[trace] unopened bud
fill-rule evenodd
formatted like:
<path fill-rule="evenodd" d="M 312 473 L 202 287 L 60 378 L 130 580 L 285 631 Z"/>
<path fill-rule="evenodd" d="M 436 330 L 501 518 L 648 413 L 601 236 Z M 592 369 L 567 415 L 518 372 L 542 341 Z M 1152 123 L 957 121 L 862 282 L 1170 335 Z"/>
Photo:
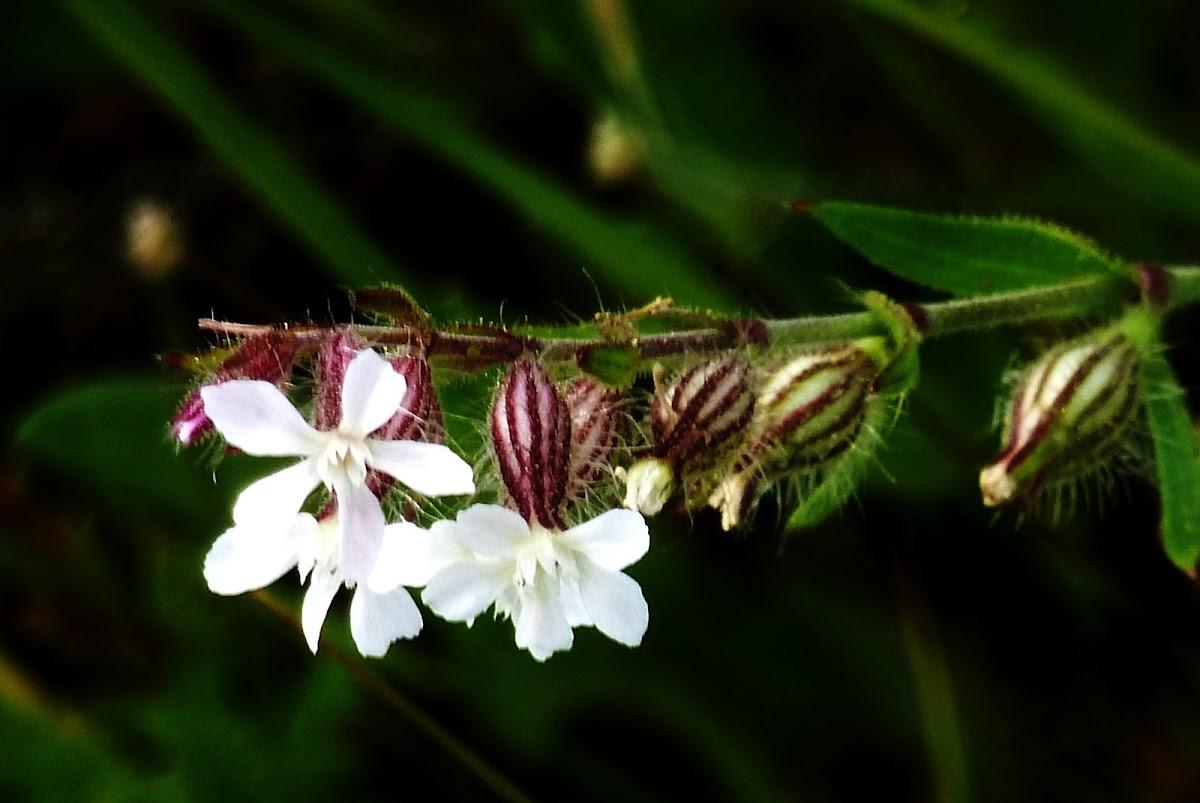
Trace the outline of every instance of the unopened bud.
<path fill-rule="evenodd" d="M 651 448 L 653 456 L 667 461 L 676 471 L 694 458 L 715 456 L 714 452 L 744 430 L 754 410 L 754 400 L 748 383 L 749 363 L 743 356 L 732 355 L 713 361 L 699 364 L 686 371 L 671 383 L 657 392 L 651 404 L 650 419 L 653 441 Z"/>
<path fill-rule="evenodd" d="M 340 423 L 342 414 L 341 395 L 347 368 L 356 355 L 367 347 L 367 343 L 348 326 L 331 332 L 317 360 L 316 373 L 316 386 L 314 396 L 313 423 L 316 429 L 324 431 L 336 429 Z"/>
<path fill-rule="evenodd" d="M 1137 340 L 1119 325 L 1049 350 L 1020 377 L 1006 415 L 1002 450 L 979 475 L 984 504 L 998 507 L 1024 492 L 1032 493 L 1085 472 L 1117 447 L 1135 417 L 1139 403 L 1137 385 L 1140 351 Z"/>
<path fill-rule="evenodd" d="M 861 433 L 874 383 L 887 360 L 886 344 L 881 338 L 867 338 L 854 342 L 837 344 L 796 355 L 769 374 L 758 394 L 749 443 L 709 498 L 709 505 L 721 511 L 723 528 L 732 530 L 761 493 L 763 487 L 780 476 L 797 471 L 814 471 L 853 447 Z"/>
<path fill-rule="evenodd" d="M 427 359 L 416 354 L 405 354 L 389 360 L 394 370 L 406 380 L 406 391 L 395 414 L 370 436 L 382 440 L 415 440 L 433 443 L 443 443 L 445 435 L 441 408 L 433 383 L 431 370 Z M 381 498 L 388 493 L 396 482 L 390 475 L 372 469 L 367 473 L 366 485 L 376 496 Z"/>
<path fill-rule="evenodd" d="M 504 485 L 513 504 L 526 521 L 550 529 L 566 529 L 561 514 L 568 484 L 571 443 L 571 419 L 567 404 L 540 363 L 524 359 L 514 364 L 502 380 L 491 409 L 491 429 L 492 443 Z"/>
<path fill-rule="evenodd" d="M 569 464 L 570 475 L 566 497 L 568 502 L 582 497 L 606 472 L 618 435 L 618 412 L 619 394 L 590 376 L 581 376 L 566 387 L 565 398 L 570 413 L 572 434 Z"/>
<path fill-rule="evenodd" d="M 674 489 L 674 472 L 669 464 L 661 459 L 646 459 L 635 462 L 629 469 L 623 471 L 627 486 L 624 506 L 647 515 L 654 515 L 661 511 Z"/>
<path fill-rule="evenodd" d="M 248 337 L 221 362 L 208 380 L 201 387 L 209 386 L 235 379 L 245 379 L 266 381 L 278 385 L 286 381 L 290 374 L 293 363 L 302 344 L 300 339 L 281 332 L 270 332 Z M 214 427 L 204 410 L 204 403 L 198 387 L 185 400 L 170 423 L 171 437 L 184 446 L 188 446 L 213 431 Z"/>

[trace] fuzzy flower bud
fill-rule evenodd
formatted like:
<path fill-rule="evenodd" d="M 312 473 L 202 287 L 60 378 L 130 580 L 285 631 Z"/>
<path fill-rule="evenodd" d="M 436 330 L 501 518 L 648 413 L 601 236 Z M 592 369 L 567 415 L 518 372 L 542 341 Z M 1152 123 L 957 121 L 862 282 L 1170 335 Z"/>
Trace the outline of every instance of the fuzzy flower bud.
<path fill-rule="evenodd" d="M 662 509 L 678 482 L 691 469 L 716 462 L 724 449 L 743 432 L 753 413 L 754 400 L 749 383 L 750 364 L 743 355 L 730 355 L 693 366 L 668 384 L 663 384 L 656 375 L 657 391 L 650 405 L 650 423 L 652 438 L 649 457 L 634 464 L 625 474 L 627 486 L 625 506 L 651 516 Z"/>
<path fill-rule="evenodd" d="M 570 383 L 565 390 L 565 400 L 570 411 L 571 427 L 570 476 L 566 496 L 568 502 L 581 498 L 604 475 L 617 440 L 619 394 L 590 376 L 582 376 Z"/>
<path fill-rule="evenodd" d="M 171 421 L 170 430 L 172 438 L 186 447 L 213 431 L 213 424 L 205 410 L 201 389 L 235 379 L 262 380 L 278 385 L 286 381 L 301 344 L 301 339 L 279 332 L 272 332 L 248 337 L 222 361 L 209 379 L 187 397 Z"/>
<path fill-rule="evenodd" d="M 313 419 L 316 429 L 323 431 L 335 429 L 342 416 L 341 393 L 347 368 L 357 354 L 367 347 L 367 343 L 348 327 L 333 331 L 326 342 L 317 360 Z"/>
<path fill-rule="evenodd" d="M 1042 356 L 1020 377 L 1005 417 L 1003 449 L 979 475 L 984 505 L 997 506 L 1006 503 L 1022 492 L 1033 492 L 1084 473 L 1117 448 L 1135 416 L 1139 405 L 1138 374 L 1140 351 L 1135 317 L 1122 324 L 1055 347 Z"/>
<path fill-rule="evenodd" d="M 888 357 L 885 342 L 879 338 L 866 338 L 855 342 L 838 344 L 796 355 L 770 373 L 758 393 L 749 443 L 712 494 L 708 503 L 722 512 L 722 525 L 727 531 L 739 523 L 745 510 L 755 501 L 765 484 L 784 474 L 795 471 L 814 470 L 852 448 L 861 433 L 873 385 Z"/>
<path fill-rule="evenodd" d="M 624 506 L 647 515 L 654 515 L 661 511 L 672 494 L 674 487 L 674 473 L 670 465 L 662 459 L 646 459 L 635 462 L 625 473 L 627 488 Z"/>
<path fill-rule="evenodd" d="M 513 365 L 503 379 L 495 397 L 491 412 L 491 428 L 492 444 L 507 493 L 517 511 L 526 522 L 548 529 L 561 530 L 566 528 L 561 515 L 570 477 L 570 460 L 572 441 L 570 409 L 542 365 L 531 360 L 522 360 Z"/>
<path fill-rule="evenodd" d="M 750 419 L 755 403 L 748 384 L 749 362 L 741 355 L 731 355 L 715 361 L 702 363 L 686 371 L 673 382 L 656 393 L 650 407 L 650 420 L 653 437 L 652 454 L 667 461 L 677 470 L 687 462 L 711 452 L 741 432 Z"/>

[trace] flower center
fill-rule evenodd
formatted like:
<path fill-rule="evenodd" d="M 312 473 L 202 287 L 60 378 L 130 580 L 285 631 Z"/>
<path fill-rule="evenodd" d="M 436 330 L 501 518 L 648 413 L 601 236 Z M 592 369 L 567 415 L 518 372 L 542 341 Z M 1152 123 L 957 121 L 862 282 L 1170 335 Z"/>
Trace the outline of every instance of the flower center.
<path fill-rule="evenodd" d="M 332 488 L 336 485 L 338 480 L 345 480 L 355 486 L 361 486 L 366 478 L 369 452 L 362 438 L 352 438 L 335 431 L 328 433 L 329 437 L 323 452 L 317 456 L 317 475 L 327 487 Z"/>
<path fill-rule="evenodd" d="M 575 561 L 569 550 L 560 549 L 555 542 L 555 532 L 537 525 L 531 525 L 531 539 L 522 546 L 516 557 L 514 579 L 518 589 L 533 589 L 540 569 L 553 579 L 565 574 L 572 574 L 575 570 Z"/>

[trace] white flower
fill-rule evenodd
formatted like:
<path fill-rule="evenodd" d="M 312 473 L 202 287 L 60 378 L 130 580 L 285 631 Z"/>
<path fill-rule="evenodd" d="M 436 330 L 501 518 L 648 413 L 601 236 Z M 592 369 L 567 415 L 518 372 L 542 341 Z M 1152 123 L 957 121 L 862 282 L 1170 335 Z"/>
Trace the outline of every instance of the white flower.
<path fill-rule="evenodd" d="M 341 392 L 341 421 L 335 429 L 321 432 L 309 425 L 278 387 L 265 381 L 233 380 L 201 389 L 205 412 L 227 442 L 254 456 L 303 456 L 303 461 L 254 482 L 240 494 L 233 511 L 235 529 L 259 527 L 263 529 L 289 527 L 310 492 L 323 483 L 336 497 L 338 530 L 334 537 L 329 565 L 349 584 L 366 580 L 383 541 L 385 521 L 379 502 L 364 481 L 370 468 L 389 475 L 421 494 L 432 496 L 473 493 L 472 468 L 444 445 L 412 441 L 375 439 L 368 436 L 389 420 L 398 409 L 407 389 L 405 379 L 373 350 L 360 351 L 347 367 Z M 262 570 L 268 574 L 274 569 L 263 564 Z"/>
<path fill-rule="evenodd" d="M 304 599 L 301 616 L 302 628 L 310 649 L 316 654 L 322 626 L 333 598 L 342 585 L 355 586 L 340 573 L 335 562 L 339 533 L 336 514 L 319 522 L 307 512 L 270 521 L 261 520 L 251 525 L 236 525 L 217 538 L 205 560 L 204 573 L 211 590 L 218 594 L 234 595 L 261 588 L 273 582 L 293 567 L 298 568 L 302 582 L 307 579 L 309 586 Z M 423 624 L 420 612 L 408 591 L 397 583 L 381 594 L 362 584 L 357 585 L 350 607 L 351 634 L 360 652 L 367 657 L 381 657 L 393 640 L 417 636 Z M 382 550 L 390 554 L 403 552 L 409 538 L 424 546 L 429 533 L 406 521 L 385 527 Z M 414 567 L 392 572 L 400 580 L 415 580 L 419 586 L 429 579 L 428 574 L 414 573 Z"/>
<path fill-rule="evenodd" d="M 434 525 L 423 561 L 408 553 L 405 562 L 427 571 L 442 566 L 427 583 L 421 598 L 433 611 L 447 620 L 471 622 L 494 603 L 496 613 L 513 619 L 516 644 L 540 661 L 573 645 L 573 627 L 592 625 L 614 640 L 629 646 L 638 646 L 648 625 L 648 608 L 638 583 L 621 571 L 642 557 L 649 548 L 649 533 L 643 517 L 635 511 L 617 508 L 562 532 L 531 525 L 514 511 L 496 505 L 475 505 L 459 513 L 456 521 Z M 375 580 L 395 561 L 387 555 L 380 560 Z"/>

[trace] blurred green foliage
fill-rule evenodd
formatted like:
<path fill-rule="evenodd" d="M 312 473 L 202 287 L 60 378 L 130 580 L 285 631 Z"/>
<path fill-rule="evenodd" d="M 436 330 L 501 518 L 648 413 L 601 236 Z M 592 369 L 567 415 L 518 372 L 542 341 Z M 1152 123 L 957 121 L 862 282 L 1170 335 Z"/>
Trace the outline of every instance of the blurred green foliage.
<path fill-rule="evenodd" d="M 207 315 L 256 323 L 350 318 L 345 289 L 386 281 L 402 283 L 435 316 L 562 324 L 669 295 L 681 303 L 777 317 L 851 309 L 851 287 L 917 300 L 929 291 L 873 268 L 790 204 L 836 199 L 965 214 L 1016 214 L 1058 221 L 1132 260 L 1184 263 L 1200 260 L 1195 214 L 1200 200 L 1200 9 L 1180 2 L 962 4 L 897 0 L 620 3 L 616 0 L 163 2 L 15 0 L 0 9 L 0 81 L 8 113 L 0 238 L 0 323 L 9 343 L 0 488 L 0 798 L 7 800 L 387 799 L 419 793 L 474 800 L 495 793 L 406 705 L 411 704 L 531 797 L 547 800 L 1086 800 L 1189 801 L 1200 798 L 1200 613 L 1194 585 L 1161 554 L 1156 492 L 1139 478 L 1052 528 L 1039 518 L 993 520 L 977 503 L 976 473 L 994 447 L 993 401 L 1011 354 L 1057 331 L 987 332 L 923 346 L 922 380 L 856 504 L 776 553 L 782 520 L 769 501 L 744 539 L 722 534 L 714 517 L 654 520 L 652 553 L 632 570 L 651 606 L 645 645 L 630 652 L 588 632 L 544 666 L 514 648 L 510 624 L 482 620 L 470 631 L 429 617 L 423 635 L 367 667 L 403 698 L 397 706 L 332 655 L 350 648 L 343 606 L 327 623 L 328 647 L 314 660 L 295 631 L 252 597 L 224 599 L 206 592 L 199 568 L 237 490 L 265 466 L 234 455 L 218 462 L 214 483 L 205 456 L 172 453 L 164 420 L 188 381 L 151 357 L 205 346 L 194 320 Z M 147 197 L 168 209 L 184 255 L 160 270 L 126 254 L 126 215 Z M 448 386 L 451 431 L 469 447 L 490 376 Z M 1184 389 L 1195 384 L 1198 350 L 1184 312 L 1167 332 Z M 277 587 L 284 610 L 299 610 L 295 587 Z M 588 161 L 597 145 L 616 147 L 617 161 Z"/>

